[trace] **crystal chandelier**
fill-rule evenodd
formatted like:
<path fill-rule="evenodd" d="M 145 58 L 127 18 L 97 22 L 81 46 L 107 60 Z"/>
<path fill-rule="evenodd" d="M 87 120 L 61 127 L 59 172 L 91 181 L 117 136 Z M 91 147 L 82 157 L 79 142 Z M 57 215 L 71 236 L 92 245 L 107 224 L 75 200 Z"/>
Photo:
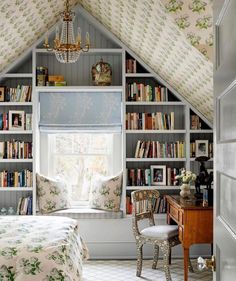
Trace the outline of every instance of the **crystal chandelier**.
<path fill-rule="evenodd" d="M 79 26 L 78 29 L 76 41 L 74 34 L 73 21 L 75 17 L 75 13 L 69 10 L 69 0 L 66 0 L 65 6 L 66 7 L 65 11 L 61 13 L 62 25 L 61 37 L 59 39 L 59 27 L 56 28 L 56 35 L 54 40 L 54 44 L 53 48 L 51 48 L 48 40 L 48 36 L 46 35 L 44 44 L 42 45 L 49 51 L 53 51 L 58 61 L 62 63 L 73 63 L 77 61 L 82 51 L 83 52 L 88 52 L 90 45 L 89 32 L 86 33 L 86 39 L 84 47 L 82 47 L 81 42 L 81 30 Z"/>

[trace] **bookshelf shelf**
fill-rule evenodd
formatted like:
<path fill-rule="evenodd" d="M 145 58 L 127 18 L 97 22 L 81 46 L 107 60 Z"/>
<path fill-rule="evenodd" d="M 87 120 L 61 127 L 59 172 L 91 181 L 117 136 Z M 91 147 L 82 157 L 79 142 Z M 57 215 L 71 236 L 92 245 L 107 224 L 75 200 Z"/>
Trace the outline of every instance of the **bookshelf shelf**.
<path fill-rule="evenodd" d="M 25 135 L 29 135 L 33 134 L 33 131 L 31 130 L 15 131 L 7 130 L 1 130 L 0 133 L 0 135 L 19 135 L 23 134 Z"/>
<path fill-rule="evenodd" d="M 31 102 L 0 102 L 0 106 L 31 106 L 34 104 Z"/>
<path fill-rule="evenodd" d="M 167 216 L 166 217 L 166 213 L 157 213 L 159 214 L 154 214 L 154 219 L 166 220 Z M 133 215 L 129 214 L 125 216 L 129 219 L 133 217 L 131 216 Z"/>
<path fill-rule="evenodd" d="M 138 101 L 130 102 L 129 101 L 125 102 L 126 107 L 127 106 L 132 106 L 145 105 L 152 106 L 150 105 L 157 106 L 172 106 L 170 105 L 175 106 L 184 105 L 184 103 L 180 102 L 160 102 L 146 101 L 148 102 L 142 101 Z"/>
<path fill-rule="evenodd" d="M 33 191 L 33 187 L 0 187 L 0 192 L 7 191 L 13 192 L 14 191 Z"/>
<path fill-rule="evenodd" d="M 0 159 L 0 163 L 32 163 L 33 161 L 33 159 Z"/>
<path fill-rule="evenodd" d="M 209 129 L 211 130 L 205 129 L 201 129 L 203 130 L 190 130 L 190 133 L 194 134 L 195 133 L 200 133 L 209 134 L 213 134 L 213 130 Z"/>
<path fill-rule="evenodd" d="M 126 190 L 143 190 L 147 189 L 156 190 L 171 190 L 176 189 L 174 190 L 178 190 L 181 188 L 178 186 L 126 186 Z"/>
<path fill-rule="evenodd" d="M 33 74 L 31 73 L 7 73 L 3 75 L 2 78 L 33 78 Z"/>
<path fill-rule="evenodd" d="M 186 158 L 126 158 L 126 161 L 129 162 L 179 162 L 186 161 Z"/>
<path fill-rule="evenodd" d="M 152 78 L 156 76 L 150 73 L 127 73 L 126 72 L 125 77 L 140 78 L 146 78 L 150 77 Z"/>
<path fill-rule="evenodd" d="M 126 130 L 125 132 L 128 134 L 185 134 L 186 132 L 186 130 Z"/>
<path fill-rule="evenodd" d="M 40 87 L 36 86 L 35 89 L 36 91 L 41 92 L 48 92 L 52 91 L 52 89 L 56 90 L 58 92 L 68 92 L 81 91 L 92 92 L 96 91 L 97 92 L 120 92 L 123 90 L 122 86 L 44 86 Z"/>

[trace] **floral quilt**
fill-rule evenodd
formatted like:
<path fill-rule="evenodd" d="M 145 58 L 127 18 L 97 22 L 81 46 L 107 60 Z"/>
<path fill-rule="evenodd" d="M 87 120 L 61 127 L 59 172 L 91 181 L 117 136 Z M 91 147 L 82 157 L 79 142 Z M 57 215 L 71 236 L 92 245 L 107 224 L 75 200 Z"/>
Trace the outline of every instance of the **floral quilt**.
<path fill-rule="evenodd" d="M 63 217 L 37 216 L 0 216 L 0 281 L 78 281 L 82 280 L 82 262 L 88 255 L 87 249 L 78 232 L 78 226 L 76 221 L 72 219 Z"/>

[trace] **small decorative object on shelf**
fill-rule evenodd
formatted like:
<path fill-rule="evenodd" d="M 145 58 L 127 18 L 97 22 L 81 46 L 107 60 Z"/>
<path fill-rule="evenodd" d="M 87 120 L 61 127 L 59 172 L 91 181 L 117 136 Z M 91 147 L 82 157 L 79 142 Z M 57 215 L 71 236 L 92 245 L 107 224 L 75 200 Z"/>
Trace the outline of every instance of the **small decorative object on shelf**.
<path fill-rule="evenodd" d="M 112 77 L 112 70 L 110 64 L 106 62 L 103 62 L 103 59 L 101 58 L 100 62 L 97 63 L 93 65 L 92 70 L 92 80 L 94 85 L 99 86 L 109 86 L 111 85 Z"/>
<path fill-rule="evenodd" d="M 181 188 L 180 195 L 184 198 L 186 198 L 190 196 L 190 184 L 191 182 L 195 182 L 196 178 L 196 175 L 190 171 L 186 171 L 184 168 L 181 172 L 182 173 L 174 178 L 181 181 L 181 183 L 180 190 Z"/>
<path fill-rule="evenodd" d="M 5 87 L 0 87 L 0 102 L 3 102 L 4 101 L 5 91 Z"/>
<path fill-rule="evenodd" d="M 0 215 L 7 215 L 7 209 L 3 207 L 2 209 L 1 207 Z"/>
<path fill-rule="evenodd" d="M 48 81 L 48 69 L 46 67 L 40 66 L 41 67 L 37 67 L 36 70 L 36 85 L 39 86 L 46 86 L 46 82 Z"/>
<path fill-rule="evenodd" d="M 151 169 L 151 184 L 154 185 L 166 185 L 166 166 L 164 165 L 154 165 L 150 167 Z"/>
<path fill-rule="evenodd" d="M 10 111 L 9 112 L 9 130 L 24 130 L 24 121 L 25 113 L 24 111 L 12 110 Z"/>

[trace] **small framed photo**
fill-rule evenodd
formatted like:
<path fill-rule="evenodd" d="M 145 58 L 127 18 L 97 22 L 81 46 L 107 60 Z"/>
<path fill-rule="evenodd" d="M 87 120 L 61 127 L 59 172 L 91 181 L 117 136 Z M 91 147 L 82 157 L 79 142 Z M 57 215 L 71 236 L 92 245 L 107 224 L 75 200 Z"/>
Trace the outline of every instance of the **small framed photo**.
<path fill-rule="evenodd" d="M 153 165 L 149 168 L 151 168 L 151 184 L 154 185 L 166 185 L 166 166 L 164 165 Z"/>
<path fill-rule="evenodd" d="M 4 102 L 5 92 L 5 87 L 0 87 L 0 102 Z"/>
<path fill-rule="evenodd" d="M 24 111 L 20 111 L 16 110 L 15 111 L 11 110 L 9 112 L 9 130 L 24 130 L 24 117 L 25 113 Z"/>
<path fill-rule="evenodd" d="M 197 140 L 195 141 L 196 147 L 196 157 L 204 156 L 208 157 L 208 140 Z"/>

